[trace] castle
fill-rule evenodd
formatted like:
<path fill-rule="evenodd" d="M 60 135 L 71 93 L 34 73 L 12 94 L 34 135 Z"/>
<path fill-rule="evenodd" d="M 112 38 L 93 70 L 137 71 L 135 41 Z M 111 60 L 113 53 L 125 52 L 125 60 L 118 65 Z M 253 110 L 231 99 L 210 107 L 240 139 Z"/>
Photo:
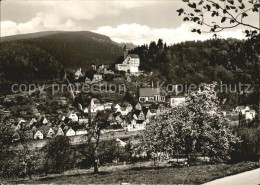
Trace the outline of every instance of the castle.
<path fill-rule="evenodd" d="M 121 64 L 117 64 L 116 63 L 115 68 L 117 71 L 121 71 L 133 73 L 138 73 L 139 71 L 140 59 L 138 55 L 134 54 L 128 54 L 128 50 L 125 45 L 124 50 L 124 59 L 122 63 Z"/>

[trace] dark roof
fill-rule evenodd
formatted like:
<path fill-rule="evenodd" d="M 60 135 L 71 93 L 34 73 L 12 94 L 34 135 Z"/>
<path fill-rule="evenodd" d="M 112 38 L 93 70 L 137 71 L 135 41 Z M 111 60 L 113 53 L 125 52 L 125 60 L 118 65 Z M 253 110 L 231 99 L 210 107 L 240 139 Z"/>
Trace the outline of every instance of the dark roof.
<path fill-rule="evenodd" d="M 151 114 L 152 113 L 156 113 L 158 111 L 155 109 L 150 109 Z"/>
<path fill-rule="evenodd" d="M 140 57 L 136 54 L 130 54 L 128 55 L 132 58 L 138 58 Z"/>
<path fill-rule="evenodd" d="M 137 120 L 136 122 L 137 124 L 141 124 L 145 121 L 143 120 Z"/>
<path fill-rule="evenodd" d="M 139 116 L 142 111 L 140 110 L 135 110 L 132 112 L 134 116 L 134 114 L 137 116 Z"/>
<path fill-rule="evenodd" d="M 160 95 L 160 88 L 140 88 L 139 91 L 139 96 L 142 97 L 153 97 L 155 95 Z"/>
<path fill-rule="evenodd" d="M 49 126 L 42 126 L 37 129 L 38 130 L 45 136 L 47 135 L 51 127 Z M 37 131 L 36 130 L 36 132 L 37 132 Z"/>

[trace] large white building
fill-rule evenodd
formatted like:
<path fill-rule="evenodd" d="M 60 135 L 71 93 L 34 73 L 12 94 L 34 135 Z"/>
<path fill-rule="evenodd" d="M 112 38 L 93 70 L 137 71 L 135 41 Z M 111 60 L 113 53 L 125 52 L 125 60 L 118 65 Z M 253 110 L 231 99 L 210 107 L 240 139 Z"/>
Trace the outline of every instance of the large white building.
<path fill-rule="evenodd" d="M 137 73 L 139 72 L 140 60 L 139 56 L 135 54 L 128 54 L 128 50 L 125 45 L 124 52 L 124 60 L 121 64 L 117 64 L 116 63 L 115 68 L 117 71 L 121 71 L 133 73 Z"/>

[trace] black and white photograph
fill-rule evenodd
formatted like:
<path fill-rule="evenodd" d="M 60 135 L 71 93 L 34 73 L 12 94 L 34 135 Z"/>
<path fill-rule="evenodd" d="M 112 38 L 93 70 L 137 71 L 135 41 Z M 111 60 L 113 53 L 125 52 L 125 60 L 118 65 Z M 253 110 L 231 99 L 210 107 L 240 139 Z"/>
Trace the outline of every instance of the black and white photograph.
<path fill-rule="evenodd" d="M 0 0 L 0 184 L 118 184 L 122 185 L 145 184 L 260 185 L 260 0 Z"/>

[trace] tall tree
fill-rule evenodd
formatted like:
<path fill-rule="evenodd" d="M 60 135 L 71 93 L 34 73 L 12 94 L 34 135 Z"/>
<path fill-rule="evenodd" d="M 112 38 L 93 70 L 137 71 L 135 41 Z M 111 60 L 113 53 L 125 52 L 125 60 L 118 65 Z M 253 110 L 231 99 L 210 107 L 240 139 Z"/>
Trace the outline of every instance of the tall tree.
<path fill-rule="evenodd" d="M 159 50 L 162 50 L 164 45 L 163 42 L 163 40 L 162 39 L 158 39 L 157 46 Z"/>
<path fill-rule="evenodd" d="M 184 154 L 187 158 L 188 163 L 190 163 L 191 159 L 195 159 L 198 152 L 206 154 L 213 159 L 227 158 L 232 150 L 234 144 L 241 140 L 233 134 L 228 125 L 228 121 L 221 113 L 218 104 L 219 103 L 215 91 L 214 92 L 215 85 L 213 84 L 208 85 L 204 84 L 203 89 L 196 92 L 192 92 L 188 98 L 187 96 L 186 102 L 172 110 L 172 112 L 165 116 L 153 121 L 147 126 L 147 130 L 144 133 L 144 145 L 153 152 L 165 152 L 172 156 L 176 156 L 176 154 Z"/>
<path fill-rule="evenodd" d="M 70 140 L 68 137 L 64 136 L 58 136 L 51 140 L 41 149 L 46 153 L 46 158 L 44 166 L 50 168 L 48 167 L 52 167 L 54 171 L 59 173 L 64 171 L 68 166 L 70 151 L 71 150 L 70 145 Z"/>
<path fill-rule="evenodd" d="M 86 142 L 85 142 L 77 147 L 75 149 L 83 155 L 87 160 L 91 160 L 92 165 L 94 168 L 94 173 L 98 173 L 98 165 L 99 161 L 98 156 L 98 148 L 99 146 L 102 133 L 103 130 L 108 126 L 109 126 L 109 122 L 107 121 L 110 114 L 110 112 L 98 112 L 94 119 L 88 123 L 87 127 L 88 135 L 83 137 L 87 137 Z"/>

